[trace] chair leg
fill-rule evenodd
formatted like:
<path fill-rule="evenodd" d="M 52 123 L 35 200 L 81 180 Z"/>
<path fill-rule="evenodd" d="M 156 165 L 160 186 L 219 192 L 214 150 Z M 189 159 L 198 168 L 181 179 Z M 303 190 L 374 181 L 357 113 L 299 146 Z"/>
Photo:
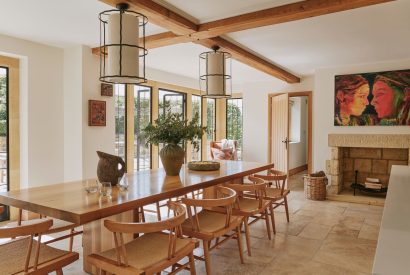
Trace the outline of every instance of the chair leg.
<path fill-rule="evenodd" d="M 244 222 L 245 230 L 245 234 L 247 247 L 248 255 L 251 256 L 251 250 L 250 237 L 249 232 L 248 217 L 246 217 L 243 222 Z"/>
<path fill-rule="evenodd" d="M 287 198 L 285 195 L 284 199 L 286 214 L 287 222 L 289 222 L 289 212 Z"/>
<path fill-rule="evenodd" d="M 194 256 L 192 251 L 189 255 L 189 260 L 190 270 L 190 274 L 192 275 L 196 275 L 195 261 Z"/>
<path fill-rule="evenodd" d="M 242 247 L 241 232 L 240 234 L 241 230 L 239 225 L 236 230 L 237 232 L 237 239 L 239 254 L 242 265 L 244 263 Z"/>
<path fill-rule="evenodd" d="M 270 206 L 270 213 L 272 226 L 272 230 L 275 235 L 276 233 L 276 228 L 274 214 L 274 210 L 272 204 Z"/>
<path fill-rule="evenodd" d="M 73 248 L 73 246 L 74 236 L 70 236 L 69 241 L 69 251 L 72 252 Z M 74 234 L 75 230 L 73 229 L 71 229 L 70 234 Z"/>
<path fill-rule="evenodd" d="M 106 275 L 106 271 L 102 269 L 100 269 L 99 275 Z"/>
<path fill-rule="evenodd" d="M 209 248 L 209 241 L 205 241 L 204 239 L 203 244 L 204 253 L 205 263 L 206 271 L 207 275 L 211 275 L 212 274 L 210 261 Z"/>
<path fill-rule="evenodd" d="M 157 220 L 160 221 L 161 221 L 161 214 L 159 202 L 156 202 L 157 216 Z M 168 208 L 168 218 L 169 216 L 170 211 Z"/>
<path fill-rule="evenodd" d="M 57 271 L 56 269 L 56 275 L 63 275 L 63 273 L 62 269 L 58 269 Z"/>
<path fill-rule="evenodd" d="M 271 240 L 271 235 L 270 224 L 268 215 L 268 211 L 266 208 L 265 211 L 260 215 L 263 215 L 265 220 L 266 226 L 267 231 L 269 240 Z"/>

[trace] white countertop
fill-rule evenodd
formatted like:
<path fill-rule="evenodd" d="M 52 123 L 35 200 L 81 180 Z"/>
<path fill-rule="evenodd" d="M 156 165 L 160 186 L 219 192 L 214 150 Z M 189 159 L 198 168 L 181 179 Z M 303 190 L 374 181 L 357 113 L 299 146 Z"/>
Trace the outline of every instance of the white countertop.
<path fill-rule="evenodd" d="M 373 268 L 373 274 L 382 275 L 388 275 L 392 274 L 397 275 L 401 274 L 406 275 L 410 274 L 410 166 L 404 166 L 394 165 L 392 168 L 389 183 L 389 187 L 385 203 L 376 252 Z"/>

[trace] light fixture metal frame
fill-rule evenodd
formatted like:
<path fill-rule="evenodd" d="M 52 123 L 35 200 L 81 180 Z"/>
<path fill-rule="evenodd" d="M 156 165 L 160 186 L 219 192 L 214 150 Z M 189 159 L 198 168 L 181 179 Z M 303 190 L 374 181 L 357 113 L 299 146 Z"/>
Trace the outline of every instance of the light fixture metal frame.
<path fill-rule="evenodd" d="M 200 93 L 202 97 L 207 98 L 232 98 L 232 78 L 231 74 L 232 70 L 232 56 L 230 53 L 223 51 L 219 51 L 219 46 L 213 46 L 211 51 L 204 52 L 199 55 L 200 60 L 199 69 L 199 79 Z M 226 74 L 226 70 L 224 69 L 225 74 L 208 74 L 208 55 L 217 52 L 223 54 L 223 65 L 226 69 L 226 64 L 229 63 L 229 70 L 230 74 Z M 208 76 L 221 76 L 224 78 L 223 91 L 224 93 L 220 95 L 213 95 L 208 94 Z M 205 65 L 206 69 L 206 73 L 201 75 L 201 60 L 204 60 Z M 228 92 L 226 88 L 227 87 L 226 82 L 229 81 L 230 83 Z M 206 82 L 204 90 L 201 84 L 204 80 Z"/>
<path fill-rule="evenodd" d="M 146 68 L 146 62 L 145 58 L 148 53 L 146 46 L 145 37 L 145 27 L 148 22 L 148 18 L 144 15 L 140 13 L 133 11 L 128 10 L 128 4 L 124 3 L 117 4 L 117 9 L 113 9 L 104 11 L 99 13 L 100 29 L 100 75 L 99 80 L 102 82 L 114 84 L 136 84 L 134 85 L 145 83 L 147 82 L 146 73 L 145 66 Z M 139 41 L 143 42 L 141 47 L 139 42 L 138 45 L 124 44 L 122 42 L 122 16 L 124 13 L 139 17 L 139 28 L 142 29 L 142 37 L 139 37 Z M 138 58 L 142 59 L 142 69 L 142 76 L 139 69 L 138 76 L 132 75 L 121 75 L 122 71 L 122 47 L 133 47 L 139 49 L 139 54 Z M 119 12 L 120 16 L 120 44 L 106 44 L 106 27 L 108 24 L 108 16 Z M 120 47 L 119 75 L 106 75 L 106 56 L 108 53 L 108 47 Z M 115 77 L 129 79 L 129 81 L 125 82 L 120 82 L 110 81 L 106 78 L 113 78 Z"/>

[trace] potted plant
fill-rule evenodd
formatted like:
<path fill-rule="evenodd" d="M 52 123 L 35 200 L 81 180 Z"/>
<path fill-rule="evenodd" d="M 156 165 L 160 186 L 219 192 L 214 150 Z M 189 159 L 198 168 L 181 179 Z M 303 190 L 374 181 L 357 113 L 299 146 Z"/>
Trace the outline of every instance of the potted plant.
<path fill-rule="evenodd" d="M 150 123 L 143 129 L 143 137 L 147 145 L 150 143 L 156 145 L 158 145 L 163 142 L 165 146 L 160 150 L 160 157 L 167 175 L 172 176 L 178 175 L 184 160 L 185 153 L 181 146 L 179 146 L 188 141 L 191 142 L 195 150 L 199 150 L 199 145 L 200 139 L 206 130 L 206 127 L 202 127 L 199 123 L 199 115 L 195 114 L 194 118 L 190 121 L 183 118 L 182 114 L 168 112 L 159 116 L 159 118 L 154 121 L 154 124 Z"/>

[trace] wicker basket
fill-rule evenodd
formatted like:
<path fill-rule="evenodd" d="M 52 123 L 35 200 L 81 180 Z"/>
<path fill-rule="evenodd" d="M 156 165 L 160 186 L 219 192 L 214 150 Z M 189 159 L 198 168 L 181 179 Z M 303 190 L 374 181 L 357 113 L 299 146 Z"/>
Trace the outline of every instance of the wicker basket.
<path fill-rule="evenodd" d="M 305 196 L 307 199 L 314 200 L 325 200 L 326 198 L 326 186 L 328 182 L 328 180 L 326 176 L 319 176 L 305 175 L 304 178 L 304 188 Z"/>

